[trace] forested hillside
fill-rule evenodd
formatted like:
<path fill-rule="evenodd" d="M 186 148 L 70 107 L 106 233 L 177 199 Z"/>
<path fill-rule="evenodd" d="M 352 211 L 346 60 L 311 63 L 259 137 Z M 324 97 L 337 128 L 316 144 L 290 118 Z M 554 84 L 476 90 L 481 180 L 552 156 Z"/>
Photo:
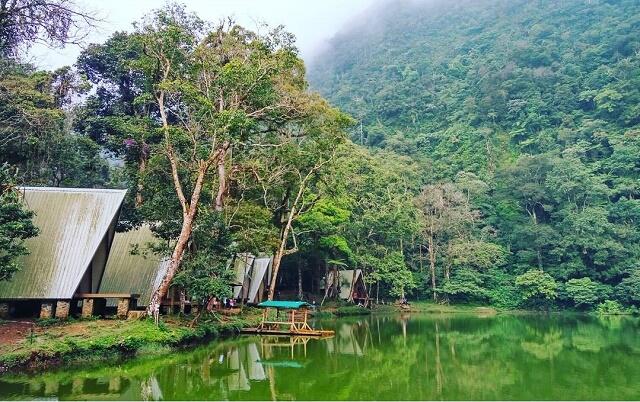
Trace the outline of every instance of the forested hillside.
<path fill-rule="evenodd" d="M 311 85 L 360 123 L 351 133 L 354 142 L 412 157 L 418 166 L 416 187 L 425 186 L 415 200 L 423 219 L 419 244 L 404 254 L 416 272 L 432 271 L 417 282 L 424 288 L 433 287 L 434 296 L 466 300 L 482 300 L 501 305 L 572 305 L 582 309 L 610 299 L 604 306 L 640 303 L 640 69 L 640 2 L 629 0 L 583 0 L 549 1 L 502 0 L 462 1 L 398 1 L 383 3 L 340 32 L 310 66 Z"/>
<path fill-rule="evenodd" d="M 337 283 L 323 287 L 321 278 L 336 277 L 342 269 L 361 269 L 372 299 L 427 298 L 442 302 L 474 302 L 505 307 L 619 310 L 640 306 L 640 3 L 629 0 L 526 1 L 522 0 L 398 1 L 381 3 L 347 27 L 309 67 L 310 87 L 292 35 L 280 27 L 260 35 L 230 21 L 216 24 L 205 21 L 176 3 L 151 12 L 129 31 L 113 33 L 105 42 L 87 45 L 73 66 L 45 72 L 25 62 L 24 51 L 37 40 L 58 46 L 75 41 L 69 25 L 93 20 L 61 0 L 44 3 L 25 1 L 3 5 L 0 44 L 0 195 L 7 205 L 0 221 L 0 242 L 10 252 L 0 255 L 0 280 L 10 280 L 25 252 L 24 240 L 37 234 L 27 207 L 19 202 L 18 185 L 125 188 L 129 190 L 118 230 L 150 225 L 159 242 L 141 251 L 173 256 L 171 267 L 155 297 L 177 284 L 199 303 L 230 295 L 232 273 L 226 261 L 238 252 L 274 255 L 274 273 L 269 288 L 271 298 L 283 289 L 301 298 L 337 297 Z"/>

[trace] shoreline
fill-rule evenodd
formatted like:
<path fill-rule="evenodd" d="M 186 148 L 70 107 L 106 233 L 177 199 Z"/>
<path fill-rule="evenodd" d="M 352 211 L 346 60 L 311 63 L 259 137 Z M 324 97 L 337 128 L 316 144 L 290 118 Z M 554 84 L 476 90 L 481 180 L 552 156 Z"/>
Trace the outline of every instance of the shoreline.
<path fill-rule="evenodd" d="M 251 311 L 241 315 L 229 317 L 213 317 L 190 326 L 193 317 L 168 317 L 157 326 L 151 319 L 129 320 L 96 319 L 92 320 L 71 320 L 52 324 L 32 322 L 28 333 L 21 339 L 11 344 L 0 345 L 0 376 L 7 374 L 34 373 L 49 369 L 82 363 L 124 359 L 173 351 L 199 345 L 211 340 L 228 337 L 238 334 L 243 327 L 254 325 L 258 316 Z M 13 322 L 3 321 L 0 325 L 0 330 Z"/>
<path fill-rule="evenodd" d="M 129 320 L 99 319 L 46 322 L 30 321 L 0 321 L 0 331 L 13 323 L 23 323 L 31 331 L 12 343 L 0 345 L 0 376 L 12 374 L 35 373 L 49 369 L 114 360 L 127 360 L 134 358 L 175 352 L 181 349 L 198 346 L 215 339 L 223 339 L 238 335 L 243 328 L 257 325 L 260 317 L 256 310 L 249 308 L 240 315 L 228 316 L 213 315 L 191 326 L 193 317 L 167 316 L 157 327 L 151 319 Z M 405 308 L 398 305 L 379 305 L 370 310 L 353 306 L 328 306 L 318 311 L 313 317 L 319 319 L 334 319 L 352 316 L 362 316 L 374 314 L 471 314 L 484 317 L 492 317 L 498 315 L 563 314 L 590 314 L 585 312 L 562 311 L 504 310 L 486 306 L 470 305 L 444 305 L 427 302 L 412 302 Z"/>

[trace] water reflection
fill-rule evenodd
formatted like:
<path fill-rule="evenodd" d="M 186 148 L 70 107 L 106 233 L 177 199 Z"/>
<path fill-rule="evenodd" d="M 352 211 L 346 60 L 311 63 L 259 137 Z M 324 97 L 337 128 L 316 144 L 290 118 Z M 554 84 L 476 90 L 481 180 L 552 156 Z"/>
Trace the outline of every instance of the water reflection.
<path fill-rule="evenodd" d="M 83 369 L 63 370 L 34 377 L 18 376 L 0 378 L 0 399 L 35 399 L 40 398 L 120 400 L 211 399 L 253 399 L 262 400 L 309 399 L 638 399 L 640 395 L 640 380 L 638 320 L 630 318 L 602 319 L 585 316 L 497 316 L 491 317 L 406 315 L 402 316 L 376 316 L 358 319 L 344 319 L 322 323 L 336 331 L 336 337 L 321 340 L 302 337 L 243 337 L 165 356 L 132 360 L 121 364 Z"/>

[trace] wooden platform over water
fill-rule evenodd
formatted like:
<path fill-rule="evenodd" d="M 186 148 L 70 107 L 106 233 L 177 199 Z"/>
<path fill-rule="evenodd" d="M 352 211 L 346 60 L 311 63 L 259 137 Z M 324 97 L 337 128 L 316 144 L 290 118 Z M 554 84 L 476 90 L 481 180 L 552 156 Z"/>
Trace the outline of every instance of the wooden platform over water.
<path fill-rule="evenodd" d="M 298 329 L 291 330 L 287 329 L 278 329 L 256 328 L 246 328 L 240 331 L 245 334 L 270 335 L 277 335 L 300 336 L 327 337 L 334 336 L 336 331 L 328 330 L 324 330 L 306 329 L 302 330 Z"/>

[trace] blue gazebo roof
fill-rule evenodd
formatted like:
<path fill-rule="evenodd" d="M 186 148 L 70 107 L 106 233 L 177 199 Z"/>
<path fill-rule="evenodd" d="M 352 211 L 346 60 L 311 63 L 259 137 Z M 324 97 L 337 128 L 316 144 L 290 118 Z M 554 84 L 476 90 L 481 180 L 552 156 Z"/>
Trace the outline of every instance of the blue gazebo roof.
<path fill-rule="evenodd" d="M 274 301 L 266 301 L 257 305 L 260 307 L 266 308 L 289 309 L 298 309 L 302 307 L 311 306 L 309 303 L 301 301 L 278 301 L 272 300 Z"/>

